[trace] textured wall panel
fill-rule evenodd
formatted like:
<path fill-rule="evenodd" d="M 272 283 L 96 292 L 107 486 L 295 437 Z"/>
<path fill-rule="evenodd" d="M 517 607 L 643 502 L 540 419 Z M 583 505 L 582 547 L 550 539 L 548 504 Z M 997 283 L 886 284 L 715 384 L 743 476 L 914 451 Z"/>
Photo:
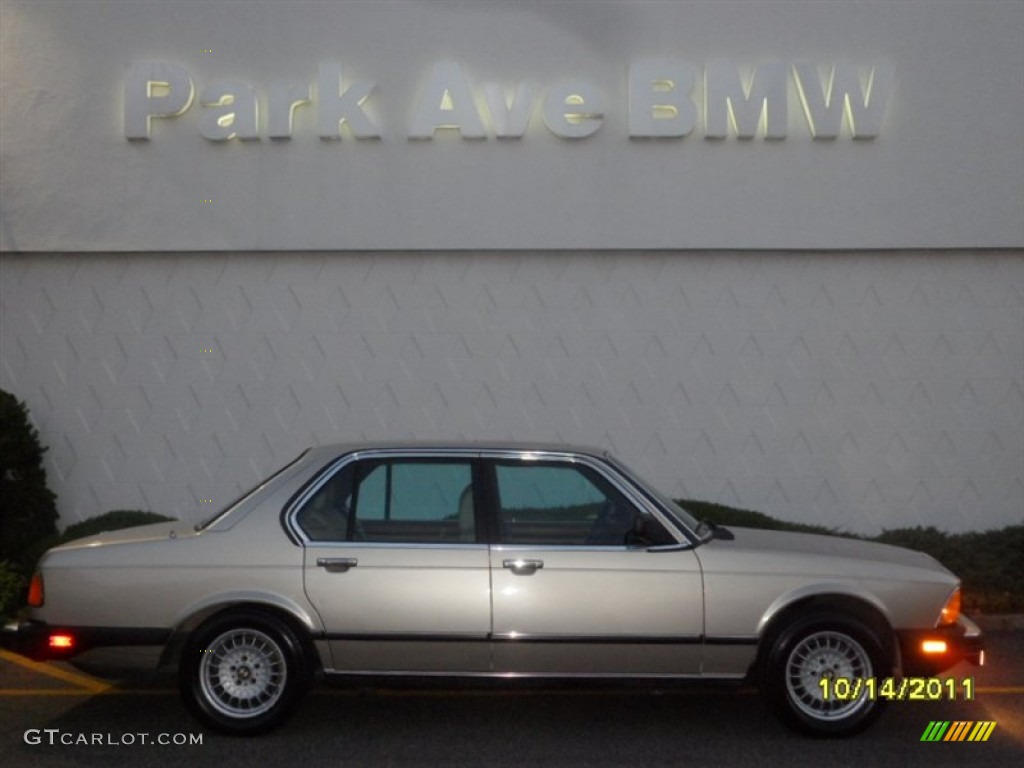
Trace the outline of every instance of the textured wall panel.
<path fill-rule="evenodd" d="M 47 466 L 65 524 L 115 508 L 146 508 L 196 521 L 313 442 L 395 438 L 498 438 L 581 442 L 608 446 L 670 493 L 763 510 L 775 516 L 862 532 L 918 524 L 958 530 L 999 526 L 1024 519 L 1024 256 L 1020 253 L 739 254 L 556 253 L 2 256 L 2 386 L 27 401 L 48 451 Z"/>

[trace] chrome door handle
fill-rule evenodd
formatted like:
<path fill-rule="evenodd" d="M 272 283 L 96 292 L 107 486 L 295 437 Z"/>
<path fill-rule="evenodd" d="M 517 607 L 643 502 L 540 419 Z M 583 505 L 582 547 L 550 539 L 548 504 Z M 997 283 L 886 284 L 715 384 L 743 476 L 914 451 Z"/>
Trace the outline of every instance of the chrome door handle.
<path fill-rule="evenodd" d="M 514 575 L 531 575 L 544 566 L 543 560 L 535 559 L 523 559 L 505 559 L 503 562 L 503 567 L 511 570 Z"/>
<path fill-rule="evenodd" d="M 324 557 L 317 558 L 316 565 L 323 568 L 327 571 L 332 573 L 337 572 L 346 572 L 350 569 L 357 566 L 358 562 L 357 558 L 346 557 L 336 558 L 329 558 Z"/>

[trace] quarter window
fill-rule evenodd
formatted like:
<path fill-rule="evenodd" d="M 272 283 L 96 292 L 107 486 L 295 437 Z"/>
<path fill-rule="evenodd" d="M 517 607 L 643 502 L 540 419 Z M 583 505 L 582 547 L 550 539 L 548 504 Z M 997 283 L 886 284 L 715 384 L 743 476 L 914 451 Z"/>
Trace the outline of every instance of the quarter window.
<path fill-rule="evenodd" d="M 306 502 L 295 518 L 299 526 L 312 541 L 346 541 L 349 537 L 353 466 L 348 465 L 325 481 L 314 494 Z"/>

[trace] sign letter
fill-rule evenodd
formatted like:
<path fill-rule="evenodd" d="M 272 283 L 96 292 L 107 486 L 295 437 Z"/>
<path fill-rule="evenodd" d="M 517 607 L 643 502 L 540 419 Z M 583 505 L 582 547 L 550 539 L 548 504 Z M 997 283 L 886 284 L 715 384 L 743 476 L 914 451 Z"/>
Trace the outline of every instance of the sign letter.
<path fill-rule="evenodd" d="M 308 84 L 300 86 L 282 81 L 275 81 L 270 85 L 268 100 L 268 134 L 270 139 L 290 139 L 292 135 L 293 118 L 295 109 L 310 103 L 309 88 Z"/>
<path fill-rule="evenodd" d="M 886 64 L 875 65 L 863 80 L 859 71 L 847 62 L 837 62 L 823 84 L 815 65 L 803 62 L 793 64 L 794 77 L 812 136 L 816 139 L 835 139 L 839 134 L 844 113 L 854 139 L 874 139 L 879 133 L 893 87 L 894 76 L 892 67 Z"/>
<path fill-rule="evenodd" d="M 605 108 L 605 99 L 601 91 L 591 84 L 584 82 L 568 82 L 551 87 L 544 100 L 543 109 L 544 123 L 557 136 L 568 139 L 577 139 L 589 137 L 602 126 Z"/>
<path fill-rule="evenodd" d="M 476 106 L 470 85 L 460 66 L 454 62 L 442 62 L 435 65 L 433 72 L 418 101 L 409 135 L 410 139 L 432 139 L 437 128 L 458 129 L 463 139 L 486 139 L 486 131 Z"/>
<path fill-rule="evenodd" d="M 131 66 L 125 86 L 124 115 L 125 137 L 131 140 L 149 140 L 151 118 L 174 117 L 183 113 L 191 106 L 194 95 L 194 86 L 190 75 L 183 67 L 165 62 L 140 62 Z"/>
<path fill-rule="evenodd" d="M 212 141 L 226 141 L 236 137 L 245 140 L 258 140 L 258 100 L 253 87 L 243 83 L 217 83 L 204 88 L 200 97 L 200 103 L 205 108 L 200 123 L 200 132 L 206 138 Z"/>
<path fill-rule="evenodd" d="M 380 131 L 364 110 L 365 103 L 376 88 L 376 84 L 355 82 L 346 89 L 342 89 L 342 78 L 340 65 L 324 62 L 319 65 L 318 92 L 318 115 L 319 135 L 322 140 L 341 140 L 341 124 L 346 123 L 356 139 L 381 138 Z"/>
<path fill-rule="evenodd" d="M 634 138 L 680 138 L 688 135 L 696 125 L 697 115 L 696 105 L 688 97 L 696 84 L 696 69 L 683 60 L 664 58 L 649 58 L 636 61 L 630 68 L 629 95 L 629 135 Z"/>
<path fill-rule="evenodd" d="M 774 61 L 760 65 L 752 75 L 745 87 L 734 64 L 724 60 L 714 60 L 707 63 L 705 79 L 705 103 L 706 139 L 723 139 L 727 137 L 730 121 L 739 139 L 753 139 L 760 125 L 766 139 L 782 139 L 786 137 L 788 121 L 786 71 L 780 62 Z"/>
<path fill-rule="evenodd" d="M 496 136 L 500 139 L 519 139 L 525 134 L 534 106 L 535 87 L 529 83 L 522 83 L 517 88 L 511 104 L 507 102 L 502 87 L 496 84 L 488 84 L 483 87 L 486 102 L 492 118 Z"/>

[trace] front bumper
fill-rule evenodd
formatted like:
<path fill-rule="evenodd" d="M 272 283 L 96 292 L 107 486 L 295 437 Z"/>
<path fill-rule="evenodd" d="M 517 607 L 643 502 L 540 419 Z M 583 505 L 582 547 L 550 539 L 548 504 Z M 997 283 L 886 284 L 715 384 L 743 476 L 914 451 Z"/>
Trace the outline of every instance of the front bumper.
<path fill-rule="evenodd" d="M 130 627 L 77 627 L 53 626 L 41 621 L 27 620 L 6 624 L 0 631 L 0 646 L 36 661 L 68 659 L 92 648 L 107 646 L 163 645 L 170 639 L 171 631 L 167 629 Z M 53 639 L 58 636 L 69 638 L 68 644 L 55 644 Z"/>
<path fill-rule="evenodd" d="M 963 661 L 979 666 L 984 664 L 984 636 L 982 630 L 971 620 L 961 614 L 956 624 L 927 630 L 897 630 L 901 660 L 902 673 L 906 676 L 928 676 L 938 674 Z M 945 650 L 941 652 L 926 652 L 924 648 L 927 642 L 945 642 Z"/>

